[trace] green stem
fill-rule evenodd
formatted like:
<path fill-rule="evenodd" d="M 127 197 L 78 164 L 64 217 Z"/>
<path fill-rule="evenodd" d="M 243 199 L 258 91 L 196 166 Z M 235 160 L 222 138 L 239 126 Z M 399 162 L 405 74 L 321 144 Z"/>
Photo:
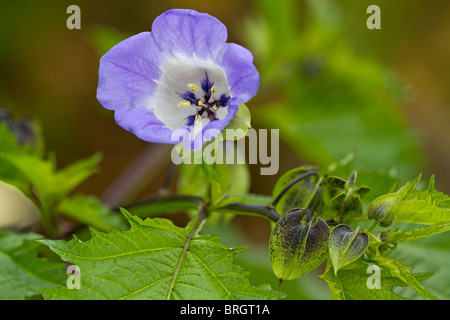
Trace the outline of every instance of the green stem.
<path fill-rule="evenodd" d="M 141 211 L 144 213 L 147 211 L 147 215 L 155 213 L 156 214 L 162 214 L 172 212 L 174 206 L 179 210 L 190 210 L 198 208 L 202 204 L 204 203 L 204 199 L 198 196 L 182 195 L 159 195 L 140 202 L 124 206 L 123 207 L 131 212 L 136 211 Z M 223 207 L 214 209 L 214 212 L 228 211 L 232 211 L 238 214 L 247 214 L 259 216 L 278 222 L 279 216 L 274 209 L 266 205 L 256 205 L 236 202 L 228 204 Z M 114 210 L 119 212 L 119 207 Z M 138 215 L 143 216 L 144 214 L 140 214 Z"/>
<path fill-rule="evenodd" d="M 41 216 L 41 223 L 43 231 L 47 238 L 52 239 L 56 239 L 58 235 L 58 229 L 53 217 L 52 213 L 44 203 L 41 199 L 38 194 L 32 186 L 30 189 L 31 199 L 33 202 L 39 209 Z"/>
<path fill-rule="evenodd" d="M 231 203 L 215 211 L 215 212 L 223 210 L 232 211 L 238 213 L 246 213 L 251 215 L 255 215 L 262 216 L 276 222 L 279 220 L 280 216 L 274 209 L 268 206 L 260 205 L 256 205 L 241 203 Z"/>
<path fill-rule="evenodd" d="M 378 221 L 374 221 L 370 227 L 369 225 L 369 229 L 368 227 L 365 231 L 370 232 L 371 232 L 371 231 L 378 223 Z"/>

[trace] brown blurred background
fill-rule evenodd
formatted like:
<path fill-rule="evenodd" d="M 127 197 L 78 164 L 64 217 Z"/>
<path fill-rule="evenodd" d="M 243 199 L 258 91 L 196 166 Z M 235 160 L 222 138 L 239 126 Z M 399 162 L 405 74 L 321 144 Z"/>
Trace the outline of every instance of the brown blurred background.
<path fill-rule="evenodd" d="M 99 25 L 111 26 L 119 31 L 130 35 L 149 30 L 155 17 L 171 8 L 190 8 L 213 15 L 227 25 L 229 32 L 229 41 L 245 45 L 242 33 L 243 19 L 255 15 L 254 1 L 245 0 L 211 1 L 196 0 L 186 1 L 169 0 L 163 1 L 146 0 L 124 1 L 89 0 L 83 1 L 3 1 L 0 5 L 0 105 L 9 106 L 17 117 L 30 115 L 38 119 L 42 125 L 48 149 L 55 152 L 59 167 L 100 151 L 104 156 L 99 173 L 88 180 L 79 189 L 85 193 L 104 196 L 121 172 L 148 148 L 149 144 L 141 141 L 115 124 L 112 112 L 104 109 L 96 99 L 97 77 L 99 56 L 90 41 L 93 28 Z M 436 173 L 438 189 L 450 194 L 450 76 L 450 1 L 436 1 L 359 1 L 339 0 L 345 15 L 346 39 L 358 54 L 377 60 L 391 70 L 408 89 L 409 93 L 403 107 L 409 122 L 422 134 L 424 151 L 429 159 L 428 173 Z M 366 27 L 366 7 L 372 3 L 381 7 L 382 29 L 369 31 Z M 252 191 L 270 194 L 272 187 L 271 182 L 277 177 L 260 177 L 257 170 L 252 170 Z M 81 30 L 70 30 L 66 29 L 67 6 L 75 4 L 81 7 Z M 155 164 L 154 182 L 144 188 L 147 194 L 155 192 L 164 178 L 168 164 L 166 160 Z M 295 166 L 296 158 L 287 147 L 282 146 L 282 159 L 292 159 L 281 163 L 279 175 Z M 168 148 L 160 147 L 149 152 L 157 155 Z M 306 14 L 303 10 L 297 14 L 300 20 Z"/>

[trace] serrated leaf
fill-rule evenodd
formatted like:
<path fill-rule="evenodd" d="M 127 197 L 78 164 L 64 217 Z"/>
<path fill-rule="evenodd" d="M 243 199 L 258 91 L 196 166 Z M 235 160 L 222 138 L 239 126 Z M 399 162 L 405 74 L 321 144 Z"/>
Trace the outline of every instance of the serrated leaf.
<path fill-rule="evenodd" d="M 401 242 L 414 241 L 450 230 L 450 223 L 445 223 L 443 224 L 438 224 L 430 225 L 426 227 L 418 228 L 414 228 L 411 230 L 401 230 L 382 232 L 380 236 L 381 240 L 386 243 L 397 242 Z"/>
<path fill-rule="evenodd" d="M 432 272 L 433 274 L 430 278 L 423 282 L 423 285 L 439 298 L 445 300 L 450 300 L 450 289 L 448 285 L 450 282 L 450 274 L 448 271 L 448 265 L 450 265 L 450 256 L 448 253 L 450 249 L 450 232 L 447 232 L 420 239 L 413 242 L 399 242 L 397 249 L 390 254 L 393 258 L 401 258 L 406 257 L 403 262 L 412 266 L 416 272 Z M 397 291 L 403 295 L 416 300 L 421 297 L 410 289 L 408 293 L 403 289 Z M 434 225 L 429 227 L 434 227 Z"/>
<path fill-rule="evenodd" d="M 450 197 L 436 190 L 434 186 L 434 176 L 430 180 L 427 190 L 416 190 L 421 178 L 420 176 L 412 182 L 406 184 L 396 192 L 383 196 L 374 200 L 374 204 L 381 206 L 380 201 L 387 197 L 390 199 L 382 210 L 386 214 L 391 216 L 391 220 L 398 222 L 402 222 L 422 224 L 450 223 Z"/>
<path fill-rule="evenodd" d="M 327 263 L 327 267 L 323 275 L 320 276 L 321 279 L 325 280 L 329 287 L 331 292 L 331 298 L 334 300 L 401 300 L 405 299 L 392 292 L 393 286 L 401 286 L 405 285 L 403 282 L 396 278 L 391 276 L 386 270 L 380 269 L 379 273 L 380 277 L 378 282 L 380 286 L 379 288 L 368 286 L 368 282 L 371 275 L 369 267 L 372 263 L 370 262 L 364 262 L 360 259 L 342 269 L 336 275 L 334 272 L 331 263 Z"/>
<path fill-rule="evenodd" d="M 403 190 L 399 190 L 400 198 L 398 202 L 394 206 L 396 221 L 401 222 L 420 223 L 425 224 L 446 223 L 450 223 L 450 197 L 447 195 L 440 192 L 436 191 L 434 184 L 435 183 L 434 176 L 432 176 L 429 183 L 428 189 L 424 190 L 416 190 L 420 180 L 420 177 L 407 186 Z"/>
<path fill-rule="evenodd" d="M 391 259 L 388 257 L 390 252 L 389 245 L 380 240 L 380 235 L 373 235 L 369 233 L 370 239 L 370 243 L 369 248 L 366 252 L 370 260 L 377 264 L 380 267 L 388 270 L 391 276 L 400 280 L 406 285 L 410 287 L 423 297 L 426 299 L 432 300 L 437 299 L 434 295 L 425 288 L 423 286 L 417 276 L 412 273 L 411 267 L 407 266 L 401 262 L 405 259 Z"/>
<path fill-rule="evenodd" d="M 64 264 L 52 262 L 46 259 L 37 257 L 42 245 L 34 241 L 42 237 L 33 233 L 23 234 L 5 231 L 0 231 L 0 300 L 7 299 L 22 299 L 39 294 L 38 288 L 49 288 L 61 286 L 65 283 Z"/>
<path fill-rule="evenodd" d="M 369 236 L 363 232 L 359 232 L 359 227 L 353 231 L 348 225 L 337 225 L 332 231 L 330 235 L 329 245 L 330 259 L 334 267 L 335 274 L 336 272 L 343 267 L 355 261 L 364 254 L 369 245 Z"/>
<path fill-rule="evenodd" d="M 185 228 L 178 228 L 170 220 L 157 218 L 142 220 L 123 211 L 132 227 L 127 231 L 113 230 L 109 233 L 102 233 L 92 229 L 92 237 L 89 241 L 81 242 L 75 238 L 69 242 L 45 240 L 41 241 L 65 261 L 69 261 L 80 267 L 81 285 L 80 290 L 70 290 L 65 287 L 41 290 L 45 299 L 158 299 L 230 299 L 274 299 L 283 296 L 278 292 L 274 291 L 268 286 L 253 287 L 248 280 L 249 273 L 233 263 L 233 256 L 245 249 L 239 248 L 231 249 L 220 243 L 217 236 L 194 234 L 181 262 L 175 281 L 174 277 L 183 250 L 194 227 L 195 219 Z M 173 280 L 173 291 L 169 291 Z"/>

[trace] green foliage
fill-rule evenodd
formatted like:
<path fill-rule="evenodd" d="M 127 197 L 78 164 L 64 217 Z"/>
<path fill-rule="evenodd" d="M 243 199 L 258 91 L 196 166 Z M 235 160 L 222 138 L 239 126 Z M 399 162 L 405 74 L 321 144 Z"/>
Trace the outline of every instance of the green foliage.
<path fill-rule="evenodd" d="M 450 222 L 450 197 L 440 192 L 436 191 L 434 184 L 434 175 L 430 180 L 428 189 L 424 190 L 416 190 L 420 180 L 420 175 L 417 179 L 407 184 L 394 194 L 397 194 L 397 199 L 393 206 L 392 210 L 394 214 L 396 222 L 403 222 L 425 224 L 446 223 Z"/>
<path fill-rule="evenodd" d="M 282 3 L 271 1 L 254 1 L 260 15 L 247 22 L 246 39 L 260 66 L 262 92 L 252 113 L 253 121 L 265 127 L 280 129 L 282 139 L 304 159 L 322 168 L 353 154 L 352 170 L 364 171 L 383 170 L 395 170 L 399 179 L 404 182 L 420 170 L 422 155 L 416 134 L 408 127 L 399 107 L 401 93 L 400 86 L 388 71 L 373 61 L 354 54 L 340 27 L 345 17 L 341 14 L 339 6 L 332 1 L 308 1 L 301 11 L 298 1 L 287 0 Z M 304 12 L 304 18 L 301 24 L 295 17 Z"/>
<path fill-rule="evenodd" d="M 372 291 L 367 283 L 361 280 L 368 278 L 366 267 L 361 262 L 364 256 L 364 263 L 375 266 L 383 270 L 378 281 L 384 282 L 381 290 L 387 299 L 399 297 L 393 289 L 397 287 L 408 287 L 426 299 L 436 299 L 436 295 L 422 285 L 421 281 L 431 276 L 431 273 L 414 274 L 410 266 L 404 264 L 402 259 L 389 258 L 397 246 L 398 242 L 414 241 L 447 231 L 450 225 L 445 221 L 446 206 L 450 198 L 434 189 L 434 182 L 432 178 L 427 191 L 416 190 L 420 178 L 407 183 L 395 193 L 390 193 L 375 199 L 369 207 L 367 215 L 362 209 L 362 205 L 350 205 L 352 214 L 346 216 L 341 214 L 350 203 L 351 195 L 357 195 L 353 201 L 361 202 L 360 197 L 370 191 L 367 187 L 359 187 L 355 185 L 356 174 L 351 174 L 348 180 L 326 175 L 305 175 L 306 169 L 302 167 L 287 173 L 280 178 L 275 187 L 286 199 L 281 198 L 278 203 L 289 203 L 305 206 L 298 211 L 309 209 L 312 198 L 316 201 L 315 211 L 317 215 L 323 217 L 325 211 L 328 224 L 338 223 L 343 217 L 351 225 L 357 226 L 353 228 L 347 225 L 339 225 L 333 229 L 328 241 L 328 232 L 324 231 L 315 236 L 326 238 L 329 244 L 329 252 L 321 258 L 327 258 L 327 269 L 321 277 L 327 282 L 332 293 L 332 298 L 343 299 L 378 299 L 380 291 Z M 287 213 L 276 223 L 271 235 L 270 248 L 273 269 L 276 277 L 284 279 L 290 279 L 282 273 L 292 269 L 298 259 L 302 259 L 303 255 L 309 255 L 311 250 L 301 245 L 307 237 L 306 226 L 298 217 L 290 221 L 291 213 Z M 392 223 L 383 223 L 386 216 L 391 215 L 397 218 L 400 213 L 401 221 L 407 221 L 411 223 L 406 230 L 393 229 L 372 233 L 372 229 L 378 224 L 382 227 L 389 227 Z M 361 232 L 359 224 L 361 219 L 376 218 L 374 223 L 368 228 Z M 304 262 L 297 266 L 298 270 L 308 267 L 308 263 Z M 327 210 L 331 201 L 337 210 Z M 425 228 L 416 226 L 420 224 L 432 224 Z M 310 184 L 312 177 L 318 182 Z M 417 218 L 419 212 L 424 215 Z"/>
<path fill-rule="evenodd" d="M 216 236 L 201 235 L 195 230 L 196 218 L 185 228 L 176 227 L 170 220 L 157 218 L 142 220 L 122 210 L 131 226 L 129 231 L 113 231 L 107 234 L 91 229 L 92 239 L 86 242 L 81 242 L 76 238 L 69 242 L 44 240 L 40 241 L 48 246 L 64 260 L 76 264 L 80 269 L 82 282 L 80 290 L 70 290 L 65 287 L 41 290 L 45 299 L 196 299 L 268 299 L 281 298 L 281 294 L 272 290 L 269 286 L 253 287 L 248 280 L 248 273 L 233 263 L 233 256 L 245 249 L 243 247 L 231 249 L 221 244 Z M 184 255 L 183 248 L 187 248 Z"/>
<path fill-rule="evenodd" d="M 92 225 L 102 230 L 109 230 L 113 227 L 120 227 L 120 217 L 95 199 L 87 197 L 81 195 L 71 198 L 70 193 L 89 177 L 98 171 L 98 165 L 102 156 L 98 153 L 90 157 L 68 165 L 64 168 L 58 170 L 55 155 L 44 156 L 43 142 L 39 127 L 33 122 L 29 123 L 33 129 L 31 143 L 26 141 L 21 144 L 20 135 L 13 133 L 4 123 L 0 122 L 0 180 L 18 188 L 38 207 L 41 215 L 41 223 L 47 236 L 52 237 L 57 237 L 60 231 L 55 221 L 57 215 L 62 214 L 75 219 L 87 225 Z"/>
<path fill-rule="evenodd" d="M 103 204 L 95 197 L 78 194 L 72 197 L 63 199 L 59 204 L 57 208 L 58 212 L 74 219 L 86 225 L 91 226 L 102 231 L 109 231 L 113 228 L 122 230 L 126 227 L 120 216 L 115 212 L 114 212 Z"/>
<path fill-rule="evenodd" d="M 437 191 L 432 177 L 427 188 L 421 188 L 420 177 L 407 183 L 421 171 L 422 157 L 416 135 L 408 126 L 399 108 L 402 90 L 387 70 L 373 61 L 357 56 L 343 39 L 339 6 L 332 1 L 306 1 L 305 10 L 300 10 L 298 0 L 277 1 L 263 0 L 254 2 L 259 15 L 245 22 L 247 43 L 254 54 L 261 77 L 260 92 L 249 107 L 243 104 L 225 129 L 242 129 L 236 137 L 225 134 L 204 147 L 211 152 L 209 157 L 194 155 L 192 160 L 225 160 L 221 163 L 183 164 L 178 166 L 176 193 L 155 196 L 121 210 L 125 218 L 93 196 L 73 194 L 77 187 L 97 171 L 101 157 L 97 154 L 59 169 L 55 156 L 45 150 L 40 128 L 34 121 L 12 119 L 11 114 L 0 112 L 0 186 L 13 186 L 20 190 L 20 196 L 40 212 L 39 234 L 30 232 L 26 224 L 16 224 L 17 232 L 0 230 L 0 299 L 198 299 L 269 299 L 324 298 L 317 286 L 327 287 L 332 299 L 450 299 L 448 270 L 450 244 L 450 197 Z M 251 120 L 257 126 L 280 129 L 280 137 L 293 152 L 318 167 L 304 165 L 282 174 L 268 195 L 249 193 L 251 181 L 249 168 L 235 143 L 251 128 Z M 232 246 L 223 244 L 225 239 L 237 235 L 230 220 L 237 214 L 258 216 L 270 220 L 269 248 L 255 255 L 241 246 L 249 240 L 239 237 Z M 98 26 L 85 33 L 99 56 L 128 36 L 110 27 Z M 80 290 L 66 288 L 63 261 L 75 264 L 80 270 Z M 186 227 L 178 227 L 168 219 L 152 217 L 180 212 L 187 213 L 189 221 Z M 78 233 L 78 226 L 89 227 L 91 239 L 83 242 L 75 235 L 71 241 L 63 240 L 67 234 Z M 178 144 L 177 148 L 184 160 L 191 156 Z M 267 283 L 275 284 L 284 281 L 278 293 Z M 306 17 L 298 24 L 297 12 L 304 12 Z M 224 230 L 220 242 L 215 227 Z M 8 207 L 4 206 L 0 214 L 10 214 Z M 228 164 L 231 157 L 242 164 Z"/>
<path fill-rule="evenodd" d="M 379 283 L 380 287 L 370 289 L 367 284 L 368 279 L 370 275 L 367 271 L 370 264 L 360 259 L 351 264 L 347 268 L 341 269 L 336 275 L 333 271 L 331 264 L 327 264 L 326 272 L 320 277 L 327 282 L 331 292 L 331 298 L 334 300 L 403 300 L 403 298 L 394 293 L 392 290 L 394 286 L 400 286 L 404 284 L 398 279 L 390 275 L 387 271 L 381 270 Z"/>
<path fill-rule="evenodd" d="M 15 300 L 20 299 L 24 299 L 39 295 L 38 288 L 48 288 L 57 287 L 63 285 L 65 281 L 64 270 L 64 264 L 60 262 L 53 262 L 47 259 L 39 257 L 38 254 L 43 245 L 34 241 L 43 237 L 33 233 L 18 233 L 0 230 L 0 300 L 11 299 Z"/>

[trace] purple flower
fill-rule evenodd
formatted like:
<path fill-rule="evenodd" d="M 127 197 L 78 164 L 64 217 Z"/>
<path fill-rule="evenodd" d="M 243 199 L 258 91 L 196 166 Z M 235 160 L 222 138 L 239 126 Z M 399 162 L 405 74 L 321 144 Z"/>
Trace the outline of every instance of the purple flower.
<path fill-rule="evenodd" d="M 150 142 L 176 144 L 191 137 L 196 144 L 189 149 L 195 149 L 215 136 L 226 127 L 237 111 L 239 105 L 246 102 L 256 94 L 259 84 L 259 75 L 253 63 L 253 57 L 250 51 L 236 44 L 227 43 L 227 29 L 219 20 L 207 14 L 185 9 L 176 9 L 168 11 L 157 17 L 153 23 L 151 32 L 142 32 L 119 43 L 103 56 L 100 62 L 97 98 L 105 108 L 115 111 L 115 119 L 118 124 L 141 139 Z"/>

